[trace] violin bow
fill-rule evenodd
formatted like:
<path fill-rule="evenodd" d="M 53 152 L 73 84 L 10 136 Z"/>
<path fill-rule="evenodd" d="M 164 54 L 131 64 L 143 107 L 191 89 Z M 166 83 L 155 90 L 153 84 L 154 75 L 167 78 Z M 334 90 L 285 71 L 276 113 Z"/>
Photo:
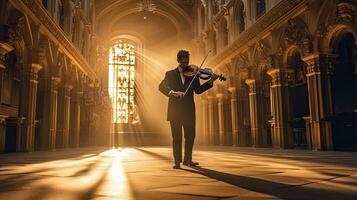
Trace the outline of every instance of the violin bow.
<path fill-rule="evenodd" d="M 202 62 L 197 71 L 193 77 L 189 84 L 185 90 L 183 97 L 185 96 L 193 82 L 197 76 L 199 72 L 199 69 L 201 69 L 203 64 L 204 64 L 205 61 L 212 50 L 209 50 Z"/>

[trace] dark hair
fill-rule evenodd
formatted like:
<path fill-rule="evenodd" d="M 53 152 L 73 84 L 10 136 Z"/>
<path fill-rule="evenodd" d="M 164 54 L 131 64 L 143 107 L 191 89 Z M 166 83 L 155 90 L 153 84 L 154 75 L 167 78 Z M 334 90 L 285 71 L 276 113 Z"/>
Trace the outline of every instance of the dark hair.
<path fill-rule="evenodd" d="M 190 55 L 188 51 L 184 50 L 179 50 L 179 52 L 177 54 L 177 59 L 178 63 L 182 58 L 189 58 Z"/>

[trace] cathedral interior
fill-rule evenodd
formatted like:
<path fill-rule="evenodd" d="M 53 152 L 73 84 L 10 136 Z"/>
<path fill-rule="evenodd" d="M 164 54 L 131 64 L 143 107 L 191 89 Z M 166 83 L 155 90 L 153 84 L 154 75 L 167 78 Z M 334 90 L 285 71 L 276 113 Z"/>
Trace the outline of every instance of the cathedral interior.
<path fill-rule="evenodd" d="M 357 3 L 353 0 L 0 0 L 0 199 L 261 199 L 355 199 L 357 192 Z M 203 66 L 225 76 L 227 81 L 216 81 L 211 90 L 195 96 L 196 112 L 196 133 L 194 159 L 200 162 L 200 167 L 187 167 L 176 171 L 171 168 L 172 161 L 170 124 L 166 120 L 168 98 L 157 90 L 166 72 L 177 67 L 176 53 L 182 49 L 190 51 L 190 63 L 199 66 L 206 56 Z"/>

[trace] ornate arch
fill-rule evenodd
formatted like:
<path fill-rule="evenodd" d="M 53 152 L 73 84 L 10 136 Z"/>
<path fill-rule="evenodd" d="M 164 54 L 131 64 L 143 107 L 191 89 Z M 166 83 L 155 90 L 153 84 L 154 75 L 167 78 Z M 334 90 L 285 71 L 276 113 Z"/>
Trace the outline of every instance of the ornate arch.
<path fill-rule="evenodd" d="M 357 33 L 357 18 L 355 13 L 357 12 L 356 3 L 350 2 L 343 2 L 336 5 L 331 6 L 328 16 L 322 17 L 319 19 L 318 26 L 317 35 L 321 38 L 320 51 L 327 53 L 332 53 L 331 47 L 339 40 L 341 35 L 348 32 L 353 34 L 356 39 Z"/>
<path fill-rule="evenodd" d="M 324 45 L 324 49 L 327 50 L 328 53 L 333 53 L 333 49 L 334 49 L 341 39 L 342 36 L 346 33 L 350 33 L 355 37 L 353 38 L 357 38 L 357 30 L 355 29 L 351 26 L 343 24 L 335 24 L 328 33 L 325 38 Z M 355 41 L 355 45 L 357 45 L 357 41 Z"/>

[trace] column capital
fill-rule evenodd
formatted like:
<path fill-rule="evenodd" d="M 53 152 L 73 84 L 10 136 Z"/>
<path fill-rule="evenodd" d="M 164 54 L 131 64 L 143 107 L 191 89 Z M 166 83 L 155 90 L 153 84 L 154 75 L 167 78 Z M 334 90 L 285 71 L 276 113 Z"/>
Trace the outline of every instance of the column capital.
<path fill-rule="evenodd" d="M 41 64 L 36 63 L 32 63 L 31 66 L 31 71 L 35 73 L 37 73 L 43 68 Z"/>
<path fill-rule="evenodd" d="M 33 63 L 23 69 L 23 80 L 26 80 L 37 83 L 38 81 L 38 73 L 42 68 L 43 67 L 39 64 Z"/>
<path fill-rule="evenodd" d="M 255 94 L 257 91 L 257 81 L 254 79 L 246 79 L 245 83 L 249 86 L 249 93 L 251 94 Z"/>
<path fill-rule="evenodd" d="M 231 95 L 231 99 L 236 99 L 237 97 L 237 90 L 238 92 L 237 87 L 229 87 L 228 90 L 229 91 Z"/>
<path fill-rule="evenodd" d="M 217 93 L 216 96 L 218 100 L 222 100 L 224 98 L 224 94 L 222 93 Z"/>
<path fill-rule="evenodd" d="M 237 87 L 228 87 L 228 91 L 233 94 L 234 93 L 237 91 Z"/>
<path fill-rule="evenodd" d="M 9 116 L 5 115 L 0 115 L 0 124 L 3 125 L 5 124 L 6 118 Z"/>
<path fill-rule="evenodd" d="M 72 89 L 72 93 L 71 96 L 74 101 L 80 101 L 84 94 L 84 92 L 82 91 L 73 91 Z"/>
<path fill-rule="evenodd" d="M 73 85 L 69 84 L 65 84 L 60 87 L 64 88 L 67 92 L 67 90 L 70 91 L 73 89 Z"/>
<path fill-rule="evenodd" d="M 208 101 L 213 101 L 215 97 L 211 95 L 207 95 L 207 97 L 206 97 Z"/>
<path fill-rule="evenodd" d="M 338 55 L 334 54 L 323 54 L 315 53 L 317 54 L 312 54 L 307 56 L 301 59 L 307 64 L 307 76 L 310 76 L 316 74 L 324 73 L 325 74 L 332 74 L 333 70 L 333 67 L 337 60 Z"/>
<path fill-rule="evenodd" d="M 256 80 L 254 79 L 246 79 L 245 83 L 249 86 L 255 85 L 256 84 Z"/>
<path fill-rule="evenodd" d="M 8 43 L 0 42 L 0 68 L 4 68 L 6 67 L 5 64 L 5 58 L 6 54 L 13 50 L 13 47 Z"/>
<path fill-rule="evenodd" d="M 276 69 L 272 69 L 268 70 L 267 74 L 272 78 L 272 86 L 284 86 L 288 85 L 288 84 L 292 79 L 294 71 L 293 69 L 283 68 L 274 68 Z"/>

